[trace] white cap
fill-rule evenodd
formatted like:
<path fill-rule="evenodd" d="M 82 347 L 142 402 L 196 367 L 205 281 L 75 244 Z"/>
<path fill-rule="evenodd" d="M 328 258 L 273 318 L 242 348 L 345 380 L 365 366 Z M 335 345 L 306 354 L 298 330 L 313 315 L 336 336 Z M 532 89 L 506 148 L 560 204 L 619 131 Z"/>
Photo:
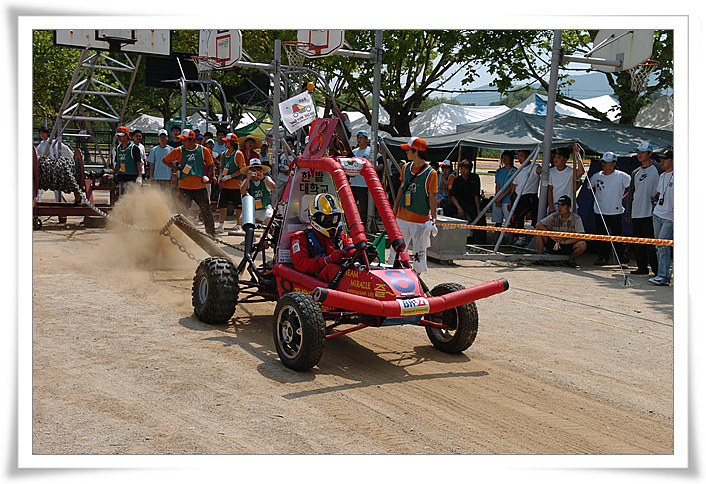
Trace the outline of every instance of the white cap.
<path fill-rule="evenodd" d="M 163 135 L 168 136 L 168 134 L 166 130 L 167 129 L 160 129 L 158 132 L 158 136 L 159 136 Z"/>

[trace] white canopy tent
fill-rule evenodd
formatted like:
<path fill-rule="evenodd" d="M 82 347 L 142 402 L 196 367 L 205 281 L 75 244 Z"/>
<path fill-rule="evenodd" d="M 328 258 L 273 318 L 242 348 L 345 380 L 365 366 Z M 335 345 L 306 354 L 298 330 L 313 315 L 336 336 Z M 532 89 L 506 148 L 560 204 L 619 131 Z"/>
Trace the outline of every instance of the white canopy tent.
<path fill-rule="evenodd" d="M 505 106 L 466 106 L 441 103 L 422 112 L 410 122 L 410 131 L 412 136 L 416 136 L 424 138 L 456 133 L 456 125 L 482 121 L 503 113 L 510 109 Z"/>
<path fill-rule="evenodd" d="M 673 131 L 674 127 L 674 103 L 671 96 L 666 95 L 659 98 L 651 104 L 642 108 L 638 114 L 635 121 L 635 126 L 647 128 L 659 129 Z"/>
<path fill-rule="evenodd" d="M 158 130 L 164 127 L 163 118 L 144 114 L 143 114 L 125 125 L 131 132 L 138 129 L 144 133 L 149 134 L 157 134 Z"/>

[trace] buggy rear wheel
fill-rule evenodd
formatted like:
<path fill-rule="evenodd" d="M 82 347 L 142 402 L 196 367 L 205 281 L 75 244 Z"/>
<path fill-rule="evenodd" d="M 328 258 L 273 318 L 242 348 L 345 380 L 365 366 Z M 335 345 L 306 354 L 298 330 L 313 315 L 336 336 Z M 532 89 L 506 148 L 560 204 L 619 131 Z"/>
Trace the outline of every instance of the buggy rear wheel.
<path fill-rule="evenodd" d="M 300 292 L 293 292 L 285 295 L 280 299 L 276 307 L 273 330 L 274 341 L 276 349 L 280 359 L 285 366 L 294 370 L 304 370 L 309 369 L 318 363 L 323 353 L 325 338 L 325 323 L 320 307 L 309 294 Z"/>
<path fill-rule="evenodd" d="M 478 327 L 478 314 L 475 302 L 470 302 L 460 306 L 429 315 L 429 319 L 437 323 L 442 323 L 446 325 L 446 329 L 430 327 L 426 328 L 427 335 L 434 346 L 441 351 L 448 353 L 459 353 L 470 347 L 476 338 Z M 464 289 L 460 284 L 450 283 L 443 283 L 438 285 L 431 290 L 431 296 L 440 296 Z"/>
<path fill-rule="evenodd" d="M 196 316 L 200 321 L 210 324 L 226 324 L 234 314 L 238 296 L 237 269 L 230 260 L 220 257 L 211 257 L 202 261 L 197 268 L 192 287 L 192 303 Z"/>

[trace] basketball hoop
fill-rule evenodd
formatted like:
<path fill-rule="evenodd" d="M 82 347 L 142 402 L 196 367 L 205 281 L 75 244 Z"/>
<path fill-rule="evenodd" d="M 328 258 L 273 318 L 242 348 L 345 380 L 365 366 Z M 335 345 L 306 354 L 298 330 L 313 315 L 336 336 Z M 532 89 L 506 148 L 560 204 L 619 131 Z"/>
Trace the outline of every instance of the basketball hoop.
<path fill-rule="evenodd" d="M 282 42 L 288 61 L 289 65 L 293 67 L 299 68 L 303 67 L 303 64 L 306 57 L 303 52 L 308 51 L 320 56 L 322 47 L 307 42 L 291 41 Z"/>
<path fill-rule="evenodd" d="M 637 66 L 628 70 L 631 80 L 631 91 L 636 92 L 640 92 L 646 89 L 649 77 L 655 71 L 659 64 L 659 62 L 654 60 L 648 60 L 641 63 Z"/>
<path fill-rule="evenodd" d="M 198 81 L 204 82 L 211 80 L 211 75 L 214 68 L 219 67 L 223 67 L 226 61 L 215 57 L 201 56 L 191 56 L 192 60 L 196 66 L 198 74 Z"/>

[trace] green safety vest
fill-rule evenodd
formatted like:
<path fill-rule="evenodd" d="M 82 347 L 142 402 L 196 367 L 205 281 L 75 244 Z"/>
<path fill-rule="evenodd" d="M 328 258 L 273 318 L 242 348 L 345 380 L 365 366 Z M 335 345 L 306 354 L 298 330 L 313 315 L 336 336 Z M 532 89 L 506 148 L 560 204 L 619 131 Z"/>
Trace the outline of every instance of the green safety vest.
<path fill-rule="evenodd" d="M 255 203 L 255 210 L 262 210 L 271 204 L 271 199 L 270 192 L 264 181 L 264 179 L 260 181 L 258 185 L 255 184 L 251 178 L 248 188 L 248 193 L 254 197 Z"/>
<path fill-rule="evenodd" d="M 404 190 L 400 206 L 414 213 L 421 215 L 428 215 L 430 212 L 429 195 L 427 191 L 426 184 L 427 180 L 430 175 L 432 170 L 431 166 L 427 164 L 423 170 L 415 176 L 412 172 L 412 167 L 413 163 L 409 162 L 404 169 L 403 186 Z M 410 194 L 410 200 L 408 200 L 408 194 Z"/>
<path fill-rule="evenodd" d="M 132 150 L 134 146 L 133 142 L 129 142 L 125 150 L 122 149 L 120 143 L 117 147 L 117 152 L 116 152 L 118 172 L 119 174 L 132 175 L 138 175 L 137 166 L 136 160 L 134 160 L 132 154 Z"/>
<path fill-rule="evenodd" d="M 205 163 L 203 155 L 203 148 L 199 145 L 193 150 L 190 151 L 181 146 L 181 161 L 179 169 L 179 179 L 192 175 L 200 177 L 203 177 L 205 173 Z"/>
<path fill-rule="evenodd" d="M 244 180 L 244 175 L 240 172 L 240 168 L 237 164 L 235 160 L 238 150 L 234 150 L 229 157 L 225 150 L 222 155 L 223 160 L 222 167 L 222 176 L 231 175 L 231 179 L 238 180 Z"/>

